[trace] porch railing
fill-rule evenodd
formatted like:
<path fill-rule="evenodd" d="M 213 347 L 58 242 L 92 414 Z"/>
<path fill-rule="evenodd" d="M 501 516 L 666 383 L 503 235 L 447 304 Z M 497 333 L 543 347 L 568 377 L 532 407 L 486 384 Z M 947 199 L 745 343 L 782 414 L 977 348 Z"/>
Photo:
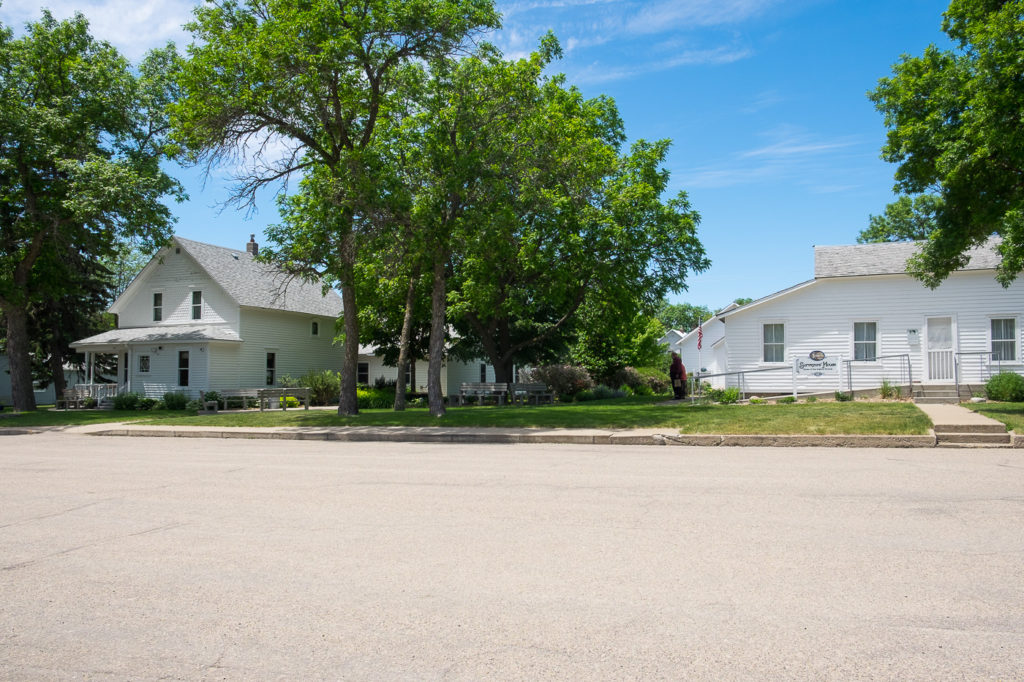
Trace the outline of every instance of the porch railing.
<path fill-rule="evenodd" d="M 886 375 L 893 371 L 895 363 L 885 361 L 899 360 L 898 374 L 900 386 L 904 383 L 904 378 L 909 391 L 913 391 L 913 377 L 911 359 L 909 354 L 896 354 L 873 357 L 869 360 L 844 360 L 847 371 L 847 389 L 851 394 L 854 390 L 854 365 L 858 363 L 875 363 L 869 366 L 873 373 L 882 375 L 878 378 L 878 385 L 882 386 L 882 381 L 890 379 Z M 878 369 L 877 362 L 882 362 L 882 369 Z"/>
<path fill-rule="evenodd" d="M 993 359 L 995 361 L 996 373 L 1002 373 L 1002 360 L 993 351 L 974 351 L 972 352 L 955 352 L 954 357 L 954 373 L 957 395 L 960 395 L 961 373 L 964 367 L 976 366 L 978 379 L 985 381 L 992 376 Z M 977 362 L 970 362 L 973 358 Z"/>
<path fill-rule="evenodd" d="M 117 396 L 119 392 L 117 383 L 78 383 L 73 387 L 80 395 L 93 398 L 99 401 L 105 398 L 112 398 Z"/>

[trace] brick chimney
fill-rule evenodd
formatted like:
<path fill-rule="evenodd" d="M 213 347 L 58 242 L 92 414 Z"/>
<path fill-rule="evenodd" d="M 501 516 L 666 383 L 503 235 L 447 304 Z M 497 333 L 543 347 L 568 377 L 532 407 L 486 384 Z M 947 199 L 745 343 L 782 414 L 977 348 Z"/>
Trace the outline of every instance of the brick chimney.
<path fill-rule="evenodd" d="M 250 238 L 250 242 L 246 243 L 246 251 L 250 254 L 255 257 L 258 253 L 258 245 L 254 239 L 255 234 L 251 234 Z"/>

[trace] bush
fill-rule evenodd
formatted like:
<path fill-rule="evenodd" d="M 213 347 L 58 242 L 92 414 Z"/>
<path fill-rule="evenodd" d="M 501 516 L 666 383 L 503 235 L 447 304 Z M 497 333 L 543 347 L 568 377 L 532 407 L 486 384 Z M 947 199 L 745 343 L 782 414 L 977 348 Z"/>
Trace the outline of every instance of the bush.
<path fill-rule="evenodd" d="M 188 398 L 184 393 L 178 392 L 169 392 L 164 394 L 163 399 L 164 406 L 169 410 L 183 410 L 187 408 Z"/>
<path fill-rule="evenodd" d="M 814 396 L 809 396 L 811 397 L 806 398 L 805 402 L 808 403 L 816 403 L 818 399 L 818 398 Z"/>
<path fill-rule="evenodd" d="M 198 400 L 189 400 L 186 404 L 184 409 L 191 411 L 198 412 L 202 406 Z"/>
<path fill-rule="evenodd" d="M 571 401 L 573 397 L 581 391 L 592 388 L 593 382 L 585 369 L 579 366 L 565 365 L 548 365 L 521 372 L 520 377 L 521 381 L 529 383 L 543 383 L 559 396 L 560 400 Z"/>
<path fill-rule="evenodd" d="M 759 398 L 750 398 L 749 403 L 753 405 L 766 404 L 766 400 Z"/>
<path fill-rule="evenodd" d="M 202 394 L 205 401 L 212 401 L 217 402 L 219 407 L 222 398 L 219 392 L 215 391 L 206 391 Z"/>
<path fill-rule="evenodd" d="M 776 402 L 780 404 L 791 404 L 796 403 L 797 399 L 791 395 L 781 398 L 779 398 Z"/>
<path fill-rule="evenodd" d="M 335 372 L 331 370 L 311 371 L 296 379 L 286 375 L 280 377 L 279 384 L 285 388 L 295 388 L 302 387 L 310 389 L 310 399 L 311 405 L 322 405 L 337 404 L 339 397 L 341 376 L 340 372 Z"/>
<path fill-rule="evenodd" d="M 625 397 L 626 393 L 621 390 L 616 390 L 604 385 L 599 385 L 591 389 L 586 389 L 579 392 L 576 396 L 576 401 L 583 402 L 593 400 L 604 400 Z"/>
<path fill-rule="evenodd" d="M 373 388 L 378 389 L 390 389 L 394 391 L 397 384 L 397 379 L 390 379 L 382 375 L 373 380 Z"/>
<path fill-rule="evenodd" d="M 377 388 L 359 387 L 357 390 L 357 405 L 359 409 L 390 409 L 394 407 L 394 386 L 390 389 L 384 388 Z"/>
<path fill-rule="evenodd" d="M 90 396 L 85 398 L 82 403 L 84 408 L 89 409 L 95 408 L 98 403 L 96 398 Z"/>
<path fill-rule="evenodd" d="M 140 410 L 153 410 L 156 406 L 158 402 L 156 399 L 147 397 L 143 398 L 139 401 L 138 408 Z"/>
<path fill-rule="evenodd" d="M 121 394 L 114 397 L 113 404 L 114 409 L 128 411 L 137 409 L 142 396 L 137 393 L 130 392 Z"/>
<path fill-rule="evenodd" d="M 986 384 L 986 392 L 988 399 L 1003 402 L 1019 402 L 1024 401 L 1024 377 L 1012 372 L 1002 372 L 991 377 Z"/>
<path fill-rule="evenodd" d="M 836 391 L 834 394 L 835 400 L 839 402 L 845 402 L 853 400 L 853 394 L 840 391 Z"/>
<path fill-rule="evenodd" d="M 657 368 L 642 368 L 626 367 L 612 374 L 608 385 L 618 387 L 624 386 L 632 391 L 632 395 L 657 395 L 670 393 L 670 381 L 665 371 Z"/>
<path fill-rule="evenodd" d="M 719 389 L 709 388 L 706 393 L 709 399 L 713 402 L 724 404 L 733 404 L 739 401 L 740 393 L 738 387 L 730 387 L 725 389 Z"/>

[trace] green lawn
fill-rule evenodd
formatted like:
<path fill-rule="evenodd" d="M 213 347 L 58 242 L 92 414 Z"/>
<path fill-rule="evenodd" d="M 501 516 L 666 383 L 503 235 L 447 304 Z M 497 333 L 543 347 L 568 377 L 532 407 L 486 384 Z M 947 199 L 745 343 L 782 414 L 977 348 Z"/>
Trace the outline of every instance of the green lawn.
<path fill-rule="evenodd" d="M 188 413 L 180 411 L 152 411 L 81 410 L 55 411 L 44 409 L 29 413 L 15 414 L 6 409 L 0 413 L 0 428 L 7 427 L 66 426 L 102 423 L 146 420 L 151 421 L 179 418 Z"/>
<path fill-rule="evenodd" d="M 412 409 L 399 413 L 389 410 L 363 410 L 355 417 L 341 417 L 333 410 L 252 411 L 198 416 L 172 412 L 50 412 L 0 418 L 0 426 L 31 426 L 61 424 L 77 424 L 131 420 L 170 425 L 264 427 L 275 426 L 409 426 L 587 428 L 604 429 L 663 428 L 688 433 L 722 434 L 925 434 L 931 426 L 926 416 L 909 403 L 823 402 L 810 404 L 716 405 L 691 406 L 688 402 L 674 403 L 651 398 L 624 399 L 539 407 L 482 407 L 450 408 L 444 418 L 435 419 L 424 409 Z"/>
<path fill-rule="evenodd" d="M 1010 429 L 1018 433 L 1024 433 L 1024 403 L 1006 403 L 993 402 L 989 403 L 965 403 L 964 406 L 986 416 L 1004 423 Z"/>

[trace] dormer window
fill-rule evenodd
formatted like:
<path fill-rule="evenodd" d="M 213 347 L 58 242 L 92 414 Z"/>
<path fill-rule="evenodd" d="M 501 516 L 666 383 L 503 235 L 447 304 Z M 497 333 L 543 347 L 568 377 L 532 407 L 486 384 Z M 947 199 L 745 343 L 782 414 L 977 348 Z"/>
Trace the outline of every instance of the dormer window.
<path fill-rule="evenodd" d="M 157 322 L 162 321 L 162 293 L 153 293 L 153 321 Z"/>
<path fill-rule="evenodd" d="M 191 319 L 196 320 L 202 319 L 202 291 L 192 291 L 192 314 Z"/>

